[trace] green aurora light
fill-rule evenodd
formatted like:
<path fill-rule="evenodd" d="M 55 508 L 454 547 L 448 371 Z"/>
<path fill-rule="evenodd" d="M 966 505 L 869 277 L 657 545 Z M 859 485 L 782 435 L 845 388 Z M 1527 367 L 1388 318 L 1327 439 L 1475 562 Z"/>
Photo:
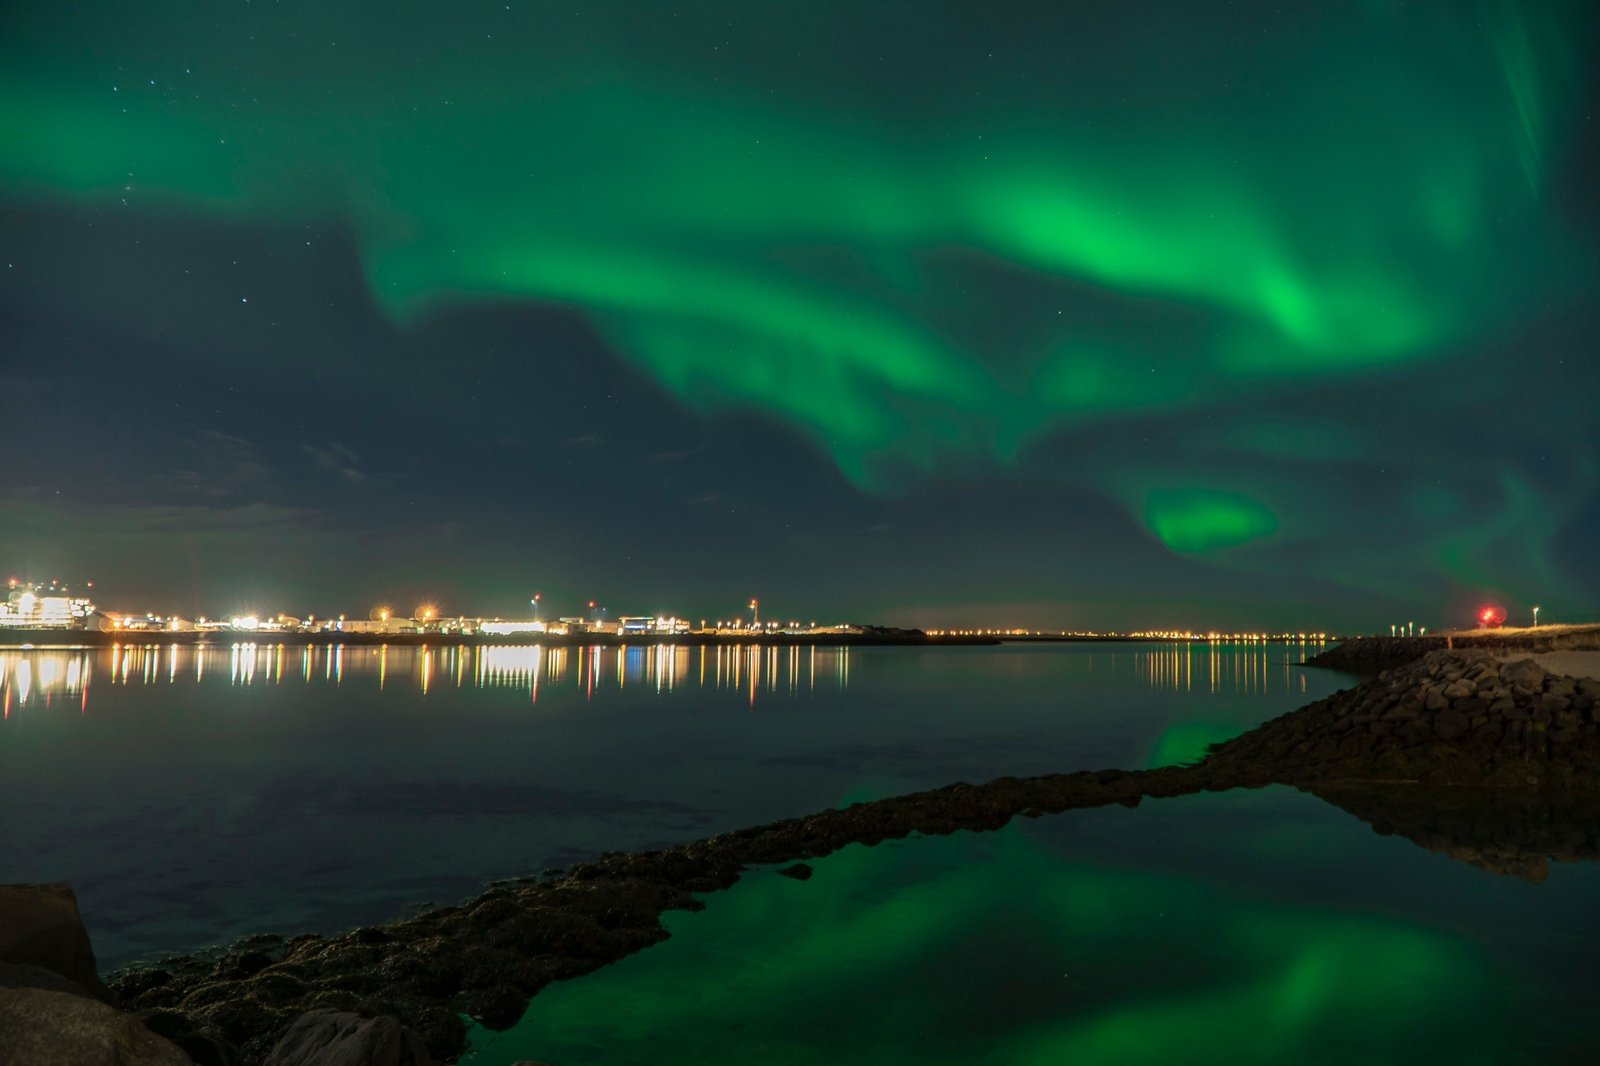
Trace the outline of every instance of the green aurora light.
<path fill-rule="evenodd" d="M 1107 495 L 1173 552 L 1267 566 L 1274 551 L 1329 550 L 1333 503 L 1304 484 L 1305 469 L 1385 476 L 1371 503 L 1405 541 L 1437 545 L 1430 564 L 1459 583 L 1550 580 L 1549 543 L 1595 483 L 1588 440 L 1549 430 L 1572 464 L 1533 472 L 1513 460 L 1483 483 L 1437 485 L 1438 457 L 1344 412 L 1275 414 L 1262 406 L 1317 408 L 1323 390 L 1379 388 L 1421 368 L 1447 368 L 1539 311 L 1577 301 L 1593 282 L 1593 249 L 1551 205 L 1551 178 L 1573 133 L 1593 23 L 1588 5 L 1482 0 L 1466 18 L 1456 5 L 1369 4 L 1291 12 L 1246 44 L 1231 26 L 1174 10 L 1166 32 L 1123 36 L 1109 49 L 1087 14 L 1007 37 L 1005 61 L 899 50 L 896 27 L 853 5 L 801 5 L 750 18 L 744 5 L 702 5 L 680 26 L 666 12 L 597 3 L 567 14 L 514 5 L 423 8 L 393 20 L 387 5 L 290 5 L 215 34 L 199 4 L 105 5 L 83 20 L 46 9 L 19 12 L 0 52 L 0 191 L 10 197 L 275 222 L 344 217 L 356 228 L 372 298 L 399 324 L 463 304 L 524 300 L 576 308 L 626 357 L 694 409 L 765 411 L 812 439 L 861 490 L 893 493 L 945 472 L 1015 470 Z M 978 296 L 982 272 L 999 268 L 1025 279 L 1035 297 L 1000 310 Z M 1405 579 L 1348 552 L 1339 568 L 1347 581 L 1392 587 Z M 1152 439 L 1141 427 L 1172 416 L 1208 420 L 1208 433 Z M 712 25 L 723 42 L 708 52 L 696 35 Z"/>

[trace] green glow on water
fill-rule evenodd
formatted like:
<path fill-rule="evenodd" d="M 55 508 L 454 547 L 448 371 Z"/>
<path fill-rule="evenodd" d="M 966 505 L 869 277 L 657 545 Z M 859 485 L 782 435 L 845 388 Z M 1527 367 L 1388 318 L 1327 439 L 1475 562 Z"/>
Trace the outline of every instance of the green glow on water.
<path fill-rule="evenodd" d="M 475 1066 L 499 1066 L 524 1058 L 583 1063 L 756 1061 L 787 1064 L 851 1061 L 1016 1063 L 1347 1062 L 1381 1048 L 1406 1046 L 1425 1035 L 1436 1056 L 1490 1062 L 1506 1047 L 1469 1005 L 1490 1006 L 1495 986 L 1482 956 L 1442 933 L 1365 914 L 1328 912 L 1189 879 L 1088 865 L 1054 856 L 1015 827 L 994 835 L 931 838 L 844 851 L 817 862 L 812 880 L 801 884 L 758 870 L 730 892 L 709 897 L 706 912 L 669 917 L 673 939 L 589 977 L 552 986 L 537 996 L 519 1027 L 497 1037 L 479 1033 Z"/>
<path fill-rule="evenodd" d="M 1162 733 L 1147 763 L 1147 768 L 1192 764 L 1201 760 L 1212 745 L 1234 738 L 1244 731 L 1242 726 L 1202 721 L 1175 723 Z"/>

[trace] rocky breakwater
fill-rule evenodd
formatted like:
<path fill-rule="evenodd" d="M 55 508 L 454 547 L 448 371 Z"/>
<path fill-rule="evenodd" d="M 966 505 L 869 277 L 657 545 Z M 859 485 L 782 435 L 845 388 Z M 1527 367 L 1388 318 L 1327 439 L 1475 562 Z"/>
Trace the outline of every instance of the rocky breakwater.
<path fill-rule="evenodd" d="M 1301 785 L 1339 780 L 1454 785 L 1534 787 L 1589 791 L 1600 789 L 1600 680 L 1554 675 L 1530 659 L 1507 662 L 1487 650 L 1444 650 L 1383 673 L 1371 681 L 1316 702 L 1213 748 L 1204 764 L 1217 774 L 1256 783 L 1274 782 Z"/>
<path fill-rule="evenodd" d="M 1533 628 L 1458 631 L 1425 636 L 1366 636 L 1347 639 L 1306 660 L 1306 665 L 1365 675 L 1371 675 L 1414 662 L 1433 652 L 1449 650 L 1479 650 L 1496 652 L 1502 655 L 1530 655 L 1554 652 L 1600 650 L 1600 625 L 1551 625 Z"/>

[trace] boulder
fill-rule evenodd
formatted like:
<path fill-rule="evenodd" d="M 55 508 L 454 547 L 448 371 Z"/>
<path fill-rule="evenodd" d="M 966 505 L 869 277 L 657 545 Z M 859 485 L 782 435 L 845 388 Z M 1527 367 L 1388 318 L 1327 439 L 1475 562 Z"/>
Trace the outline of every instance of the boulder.
<path fill-rule="evenodd" d="M 0 962 L 40 967 L 65 977 L 105 1002 L 111 1002 L 111 994 L 99 978 L 95 956 L 72 889 L 64 883 L 0 885 Z"/>
<path fill-rule="evenodd" d="M 163 1009 L 141 1011 L 138 1017 L 148 1029 L 179 1047 L 199 1066 L 239 1066 L 240 1058 L 236 1050 L 213 1035 L 197 1028 L 194 1019 L 180 1012 Z"/>
<path fill-rule="evenodd" d="M 151 1032 L 133 1017 L 95 1000 L 64 992 L 32 988 L 0 989 L 0 1046 L 6 1066 L 193 1066 L 192 1060 L 175 1045 Z"/>
<path fill-rule="evenodd" d="M 332 1010 L 315 1010 L 298 1017 L 264 1061 L 263 1066 L 432 1066 L 432 1061 L 421 1038 L 392 1017 L 364 1018 L 352 1013 Z"/>
<path fill-rule="evenodd" d="M 31 988 L 62 992 L 88 998 L 93 998 L 81 985 L 51 970 L 29 964 L 0 962 L 0 988 Z"/>
<path fill-rule="evenodd" d="M 1433 724 L 1435 734 L 1444 739 L 1453 739 L 1467 732 L 1470 727 L 1470 720 L 1459 711 L 1449 710 L 1439 713 L 1435 718 Z"/>
<path fill-rule="evenodd" d="M 1502 669 L 1501 678 L 1505 683 L 1528 692 L 1537 692 L 1541 690 L 1546 672 L 1534 659 L 1524 659 L 1509 664 Z"/>

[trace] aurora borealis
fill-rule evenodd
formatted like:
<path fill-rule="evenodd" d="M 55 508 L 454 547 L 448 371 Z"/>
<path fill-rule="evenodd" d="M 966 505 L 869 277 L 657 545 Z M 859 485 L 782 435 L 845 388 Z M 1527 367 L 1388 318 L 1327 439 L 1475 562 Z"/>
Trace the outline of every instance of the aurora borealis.
<path fill-rule="evenodd" d="M 9 4 L 0 53 L 0 346 L 7 399 L 0 552 L 10 566 L 189 603 L 291 595 L 317 609 L 414 593 L 475 610 L 511 610 L 529 590 L 714 616 L 757 592 L 779 612 L 929 623 L 1377 627 L 1407 616 L 1443 621 L 1481 594 L 1571 620 L 1600 609 L 1600 456 L 1594 14 L 1586 3 L 963 5 L 501 3 Z"/>

